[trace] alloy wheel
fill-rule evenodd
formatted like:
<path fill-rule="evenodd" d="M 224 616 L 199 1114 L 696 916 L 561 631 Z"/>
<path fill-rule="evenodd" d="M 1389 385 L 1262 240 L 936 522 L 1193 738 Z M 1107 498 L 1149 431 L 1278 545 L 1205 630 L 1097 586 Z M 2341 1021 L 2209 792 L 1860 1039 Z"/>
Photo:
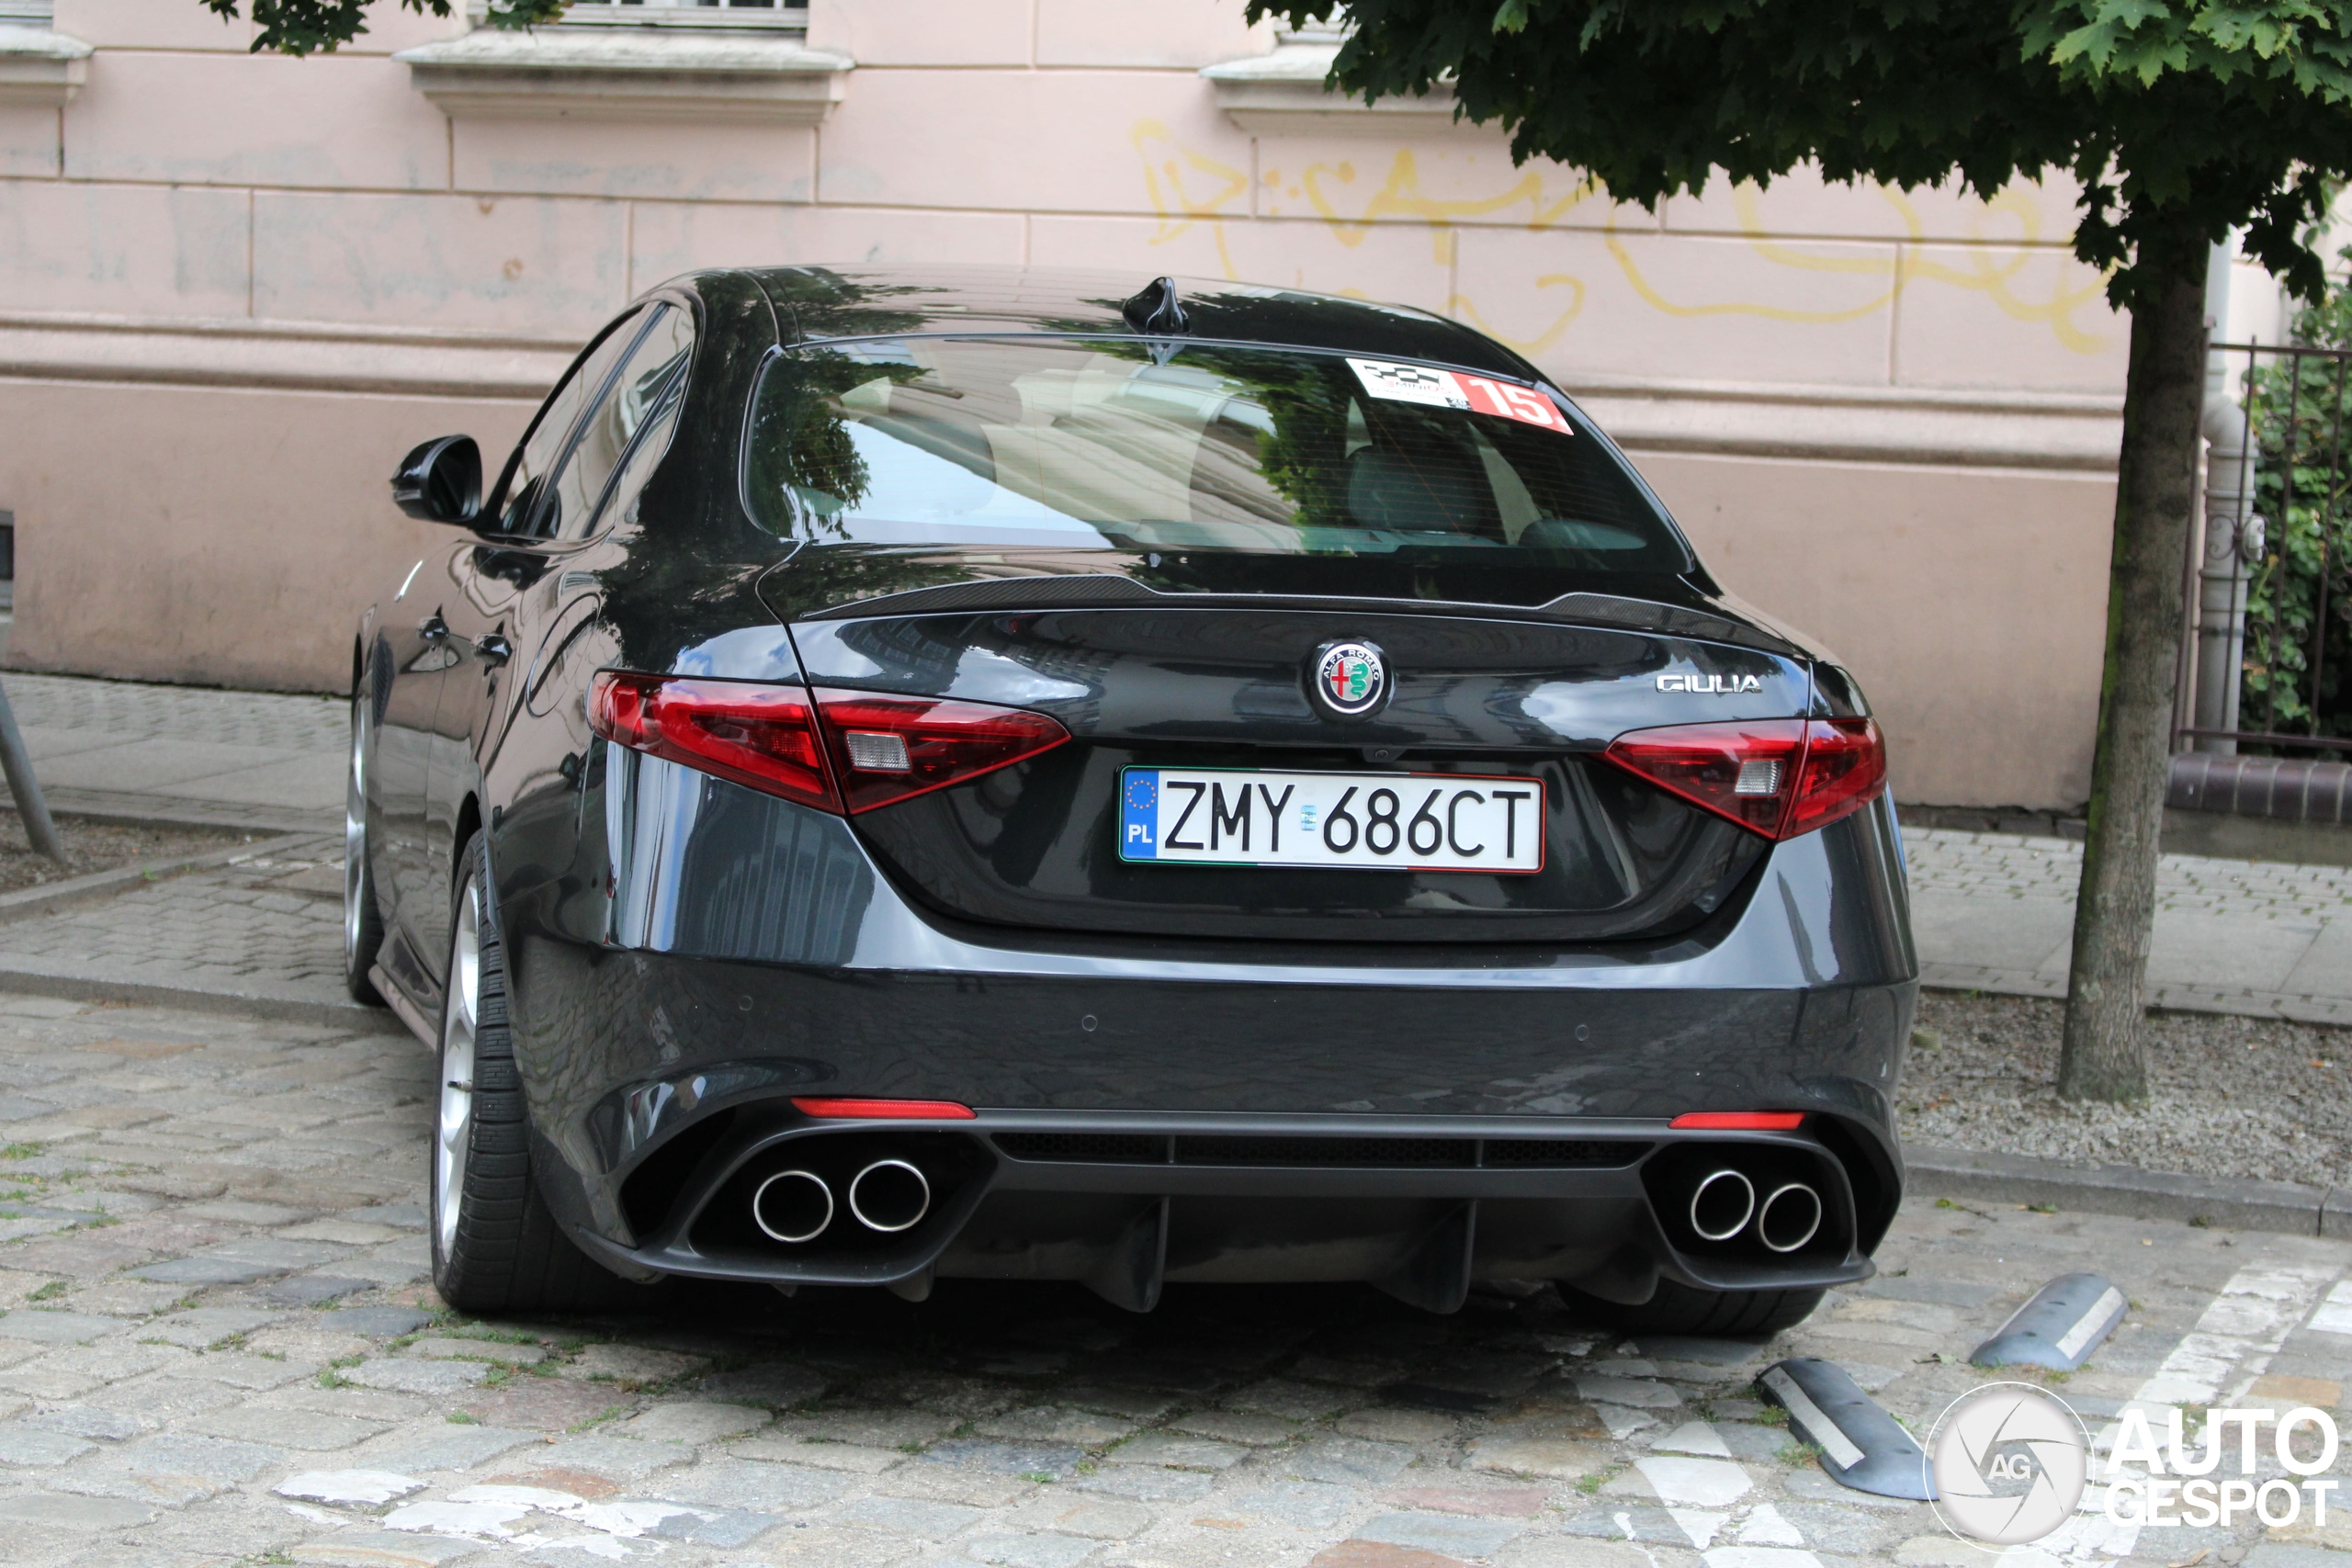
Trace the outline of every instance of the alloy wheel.
<path fill-rule="evenodd" d="M 359 953 L 363 918 L 362 899 L 367 897 L 366 861 L 365 709 L 356 699 L 353 705 L 350 759 L 346 787 L 344 871 L 344 942 L 347 973 L 359 974 L 368 956 Z"/>
<path fill-rule="evenodd" d="M 435 1215 L 440 1252 L 445 1259 L 453 1253 L 460 1217 L 473 1108 L 473 1083 L 480 984 L 480 883 L 469 878 L 459 899 L 449 975 L 449 995 L 444 1016 L 434 1188 Z"/>

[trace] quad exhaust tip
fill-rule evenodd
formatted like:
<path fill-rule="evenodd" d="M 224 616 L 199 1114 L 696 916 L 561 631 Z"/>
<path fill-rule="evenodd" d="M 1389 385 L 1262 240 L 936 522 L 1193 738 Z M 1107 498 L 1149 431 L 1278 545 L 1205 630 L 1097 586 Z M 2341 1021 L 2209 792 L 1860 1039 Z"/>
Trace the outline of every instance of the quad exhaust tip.
<path fill-rule="evenodd" d="M 777 1242 L 795 1245 L 813 1240 L 830 1226 L 834 1214 L 834 1200 L 831 1188 L 820 1176 L 804 1169 L 788 1169 L 770 1176 L 759 1184 L 752 1199 L 752 1216 L 762 1232 Z"/>
<path fill-rule="evenodd" d="M 1791 1182 L 1779 1187 L 1765 1198 L 1755 1219 L 1758 1237 L 1769 1250 L 1783 1254 L 1796 1251 L 1809 1243 L 1820 1230 L 1825 1210 L 1818 1193 L 1805 1183 Z"/>
<path fill-rule="evenodd" d="M 1690 1207 L 1690 1221 L 1694 1231 L 1703 1241 L 1722 1242 L 1730 1240 L 1747 1227 L 1757 1208 L 1755 1186 L 1744 1173 L 1725 1167 L 1707 1175 L 1694 1190 Z"/>
<path fill-rule="evenodd" d="M 918 1224 L 929 1211 L 932 1193 L 927 1180 L 917 1167 L 902 1159 L 886 1158 L 870 1163 L 853 1179 L 848 1189 L 849 1210 L 858 1222 L 873 1231 L 888 1234 L 904 1231 Z"/>

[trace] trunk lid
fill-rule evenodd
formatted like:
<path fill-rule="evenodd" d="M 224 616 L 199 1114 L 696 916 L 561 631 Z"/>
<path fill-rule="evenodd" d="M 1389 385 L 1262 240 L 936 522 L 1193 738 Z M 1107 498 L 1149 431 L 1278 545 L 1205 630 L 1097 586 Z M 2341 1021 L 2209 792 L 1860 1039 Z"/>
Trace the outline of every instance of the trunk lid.
<path fill-rule="evenodd" d="M 1607 763 L 1599 753 L 1625 730 L 1706 720 L 1793 717 L 1808 711 L 1812 674 L 1799 652 L 1770 634 L 1713 610 L 1581 592 L 1525 608 L 1150 592 L 1124 577 L 986 578 L 817 609 L 791 625 L 801 665 L 812 684 L 1006 705 L 1051 714 L 1074 740 L 1010 769 L 854 818 L 856 829 L 895 881 L 941 915 L 1032 930 L 1177 937 L 1340 942 L 1577 942 L 1651 938 L 1687 929 L 1717 911 L 1768 848 L 1764 840 Z M 1542 795 L 1543 866 L 1532 873 L 1159 863 L 1120 857 L 1123 786 L 1134 770 L 1257 770 L 1396 776 L 1404 795 L 1505 775 Z M 1382 656 L 1391 690 L 1376 712 L 1351 720 L 1309 697 L 1317 655 L 1337 644 L 1369 644 Z"/>

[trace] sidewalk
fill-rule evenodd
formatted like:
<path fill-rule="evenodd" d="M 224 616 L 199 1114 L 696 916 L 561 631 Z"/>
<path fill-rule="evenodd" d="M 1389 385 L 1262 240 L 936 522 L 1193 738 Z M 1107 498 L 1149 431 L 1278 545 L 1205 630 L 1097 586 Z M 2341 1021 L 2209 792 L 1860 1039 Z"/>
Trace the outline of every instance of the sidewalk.
<path fill-rule="evenodd" d="M 55 809 L 107 815 L 164 818 L 319 835 L 339 831 L 347 716 L 336 699 L 11 674 L 4 681 Z M 0 985 L 28 986 L 32 976 L 92 985 L 177 988 L 341 1011 L 334 840 L 277 841 L 242 864 L 221 866 L 64 913 L 12 920 L 0 909 Z M 2352 870 L 2165 855 L 2150 974 L 2150 1000 L 2163 1007 L 2352 1025 Z M 1922 976 L 1933 987 L 2035 996 L 2064 996 L 2081 847 L 2063 840 L 1912 828 L 1905 831 Z"/>
<path fill-rule="evenodd" d="M 53 811 L 115 817 L 153 818 L 281 831 L 340 831 L 348 721 L 345 702 L 314 696 L 238 692 L 11 673 L 1 678 Z"/>
<path fill-rule="evenodd" d="M 2149 1000 L 2158 1007 L 2352 1025 L 2352 869 L 2164 855 L 2148 976 Z M 1935 829 L 1905 829 L 1914 931 L 1926 984 L 1945 988 L 2048 997 L 2064 997 L 2082 850 L 2070 840 Z"/>

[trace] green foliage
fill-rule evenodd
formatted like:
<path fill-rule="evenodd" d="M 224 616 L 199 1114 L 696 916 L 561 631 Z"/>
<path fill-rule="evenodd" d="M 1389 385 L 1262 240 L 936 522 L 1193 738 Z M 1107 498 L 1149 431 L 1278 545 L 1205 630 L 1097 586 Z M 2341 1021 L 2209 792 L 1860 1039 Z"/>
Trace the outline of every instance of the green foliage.
<path fill-rule="evenodd" d="M 2109 295 L 2128 308 L 2166 279 L 2202 276 L 2205 245 L 2244 224 L 2246 250 L 2307 299 L 2321 292 L 2324 274 L 2303 234 L 2326 204 L 2328 182 L 2352 166 L 2352 11 L 2316 0 L 1511 0 L 1492 10 L 1451 0 L 1354 0 L 1346 9 L 1357 28 L 1335 61 L 1333 85 L 1367 99 L 1419 93 L 1450 79 L 1464 118 L 1510 127 L 1516 159 L 1550 158 L 1586 170 L 1616 198 L 1650 208 L 1668 194 L 1702 191 L 1717 170 L 1763 185 L 1810 160 L 1832 181 L 1868 179 L 1907 188 L 1954 180 L 1983 197 L 2052 167 L 2070 170 L 2084 188 L 2075 250 L 2086 264 L 2111 271 Z M 1335 0 L 1249 0 L 1250 16 L 1328 18 Z"/>
<path fill-rule="evenodd" d="M 298 56 L 332 51 L 367 31 L 364 17 L 369 0 L 253 0 L 250 15 L 259 28 L 250 47 L 253 52 L 275 51 Z M 487 22 L 493 27 L 525 28 L 559 20 L 570 0 L 488 0 Z M 402 7 L 445 19 L 454 15 L 450 0 L 399 0 Z M 207 8 L 228 19 L 240 17 L 239 0 L 202 0 Z"/>
<path fill-rule="evenodd" d="M 2254 511 L 2267 521 L 2263 557 L 2252 564 L 2239 728 L 2352 738 L 2352 694 L 2343 675 L 2352 665 L 2352 364 L 2334 357 L 2281 357 L 2260 365 L 2244 387 L 2258 455 Z M 2323 348 L 2352 349 L 2352 286 L 2337 286 L 2318 304 L 2300 311 L 2291 333 L 2294 343 Z M 2318 633 L 2324 596 L 2328 614 L 2324 637 Z M 2321 675 L 2312 680 L 2314 652 Z"/>

